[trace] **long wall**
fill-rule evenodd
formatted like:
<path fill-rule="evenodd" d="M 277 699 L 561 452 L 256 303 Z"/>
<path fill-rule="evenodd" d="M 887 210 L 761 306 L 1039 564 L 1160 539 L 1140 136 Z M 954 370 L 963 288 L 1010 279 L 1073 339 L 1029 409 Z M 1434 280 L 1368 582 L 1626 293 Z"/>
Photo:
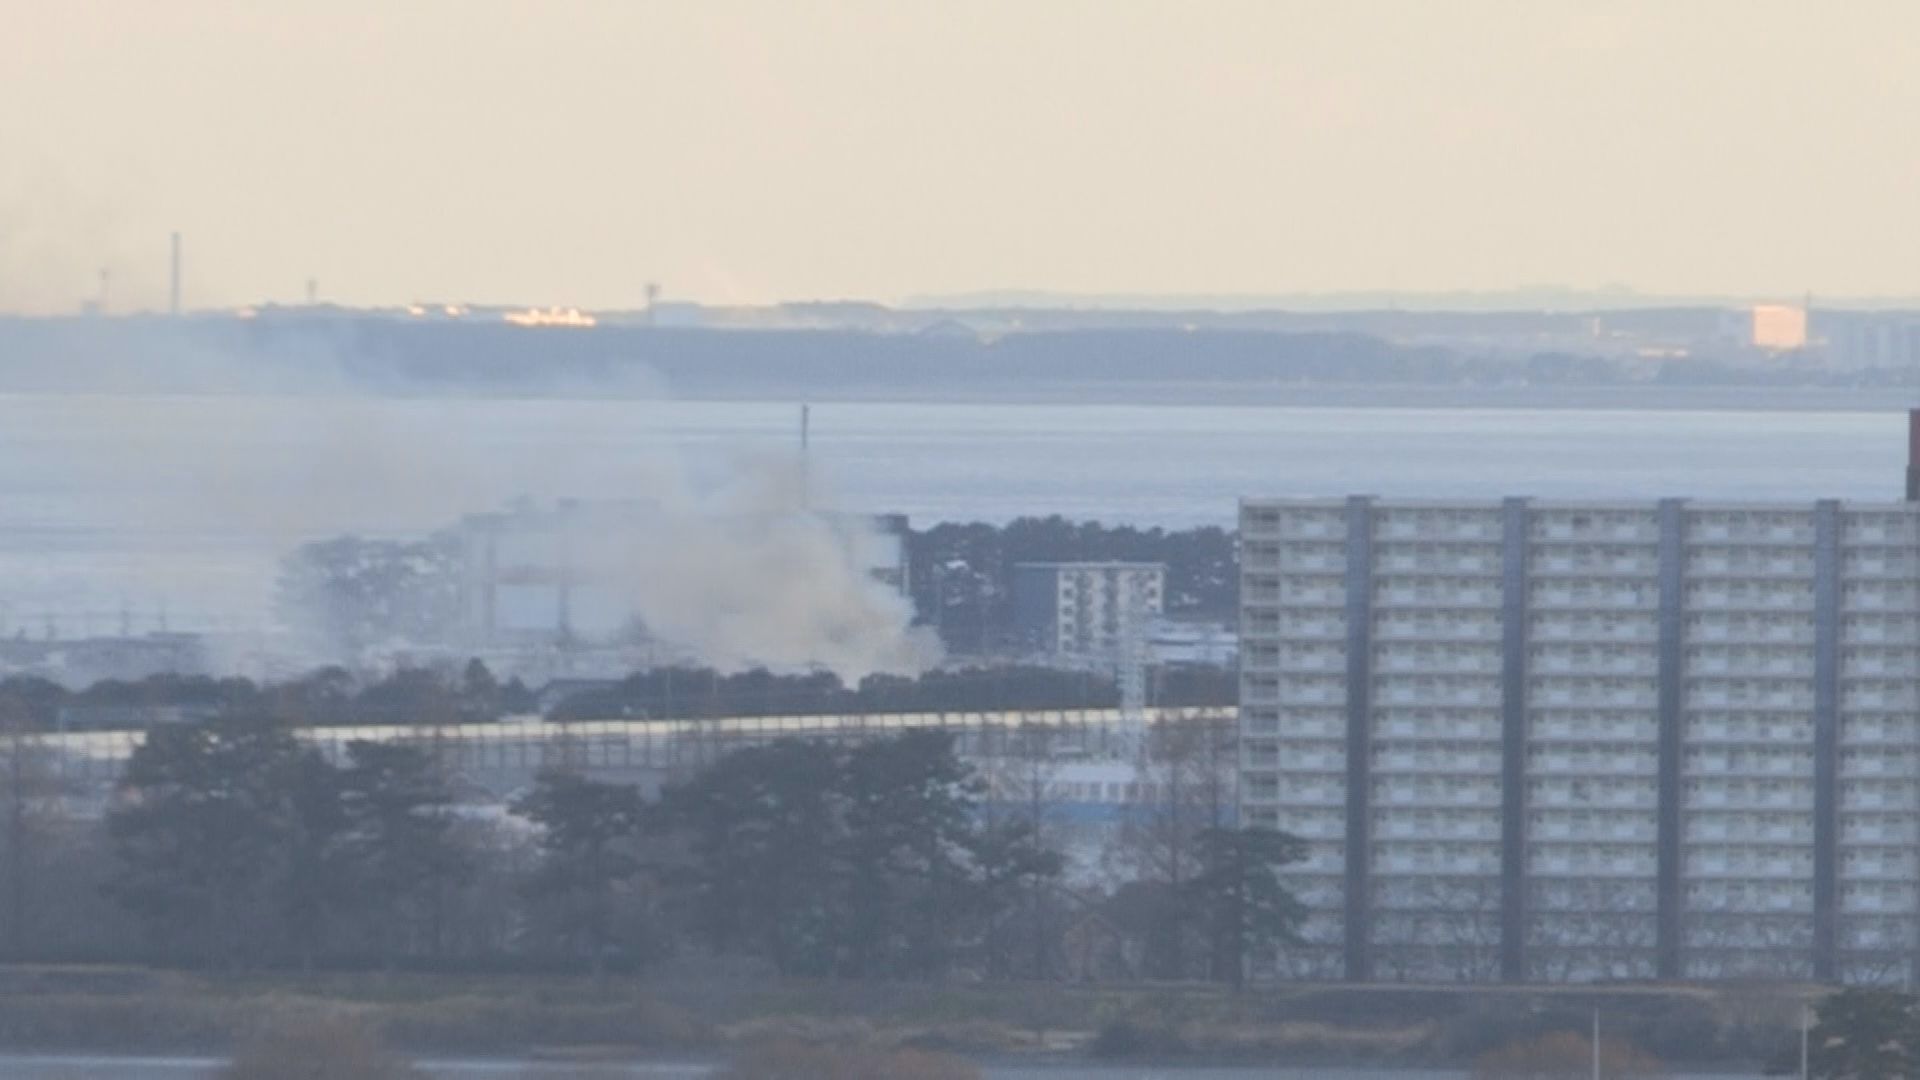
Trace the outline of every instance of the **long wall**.
<path fill-rule="evenodd" d="M 1878 981 L 1900 978 L 1914 965 L 1920 892 L 1917 680 L 1920 676 L 1920 518 L 1909 504 L 1742 505 L 1691 503 L 1412 502 L 1361 498 L 1243 501 L 1242 790 L 1244 820 L 1282 827 L 1309 839 L 1311 855 L 1293 877 L 1311 912 L 1304 946 L 1281 951 L 1264 973 L 1379 980 L 1786 976 Z"/>

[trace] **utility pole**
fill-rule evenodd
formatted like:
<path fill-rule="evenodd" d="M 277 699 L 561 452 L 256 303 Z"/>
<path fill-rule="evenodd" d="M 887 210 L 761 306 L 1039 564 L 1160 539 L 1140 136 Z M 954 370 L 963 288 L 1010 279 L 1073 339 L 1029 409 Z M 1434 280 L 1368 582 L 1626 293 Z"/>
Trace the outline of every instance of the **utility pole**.
<path fill-rule="evenodd" d="M 1810 1048 L 1811 1007 L 1803 1003 L 1800 1036 L 1800 1074 L 1801 1080 L 1809 1080 Z"/>
<path fill-rule="evenodd" d="M 1598 1008 L 1593 1010 L 1592 1061 L 1592 1080 L 1601 1080 L 1601 1044 L 1600 1015 Z"/>
<path fill-rule="evenodd" d="M 16 961 L 21 957 L 25 942 L 26 908 L 26 764 L 24 760 L 22 742 L 23 719 L 10 703 L 0 702 L 0 723 L 6 732 L 8 761 L 6 878 L 7 882 L 7 954 Z"/>

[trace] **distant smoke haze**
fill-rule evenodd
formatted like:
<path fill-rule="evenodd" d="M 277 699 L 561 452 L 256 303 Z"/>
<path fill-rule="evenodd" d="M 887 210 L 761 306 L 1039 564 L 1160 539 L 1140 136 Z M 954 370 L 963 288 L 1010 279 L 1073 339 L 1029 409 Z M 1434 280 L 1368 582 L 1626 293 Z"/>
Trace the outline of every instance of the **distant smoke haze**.
<path fill-rule="evenodd" d="M 466 400 L 459 423 L 437 423 L 431 402 L 387 383 L 369 387 L 331 346 L 317 342 L 289 376 L 254 355 L 177 344 L 117 358 L 111 383 L 15 404 L 26 424 L 8 434 L 35 457 L 14 456 L 15 480 L 49 492 L 42 511 L 14 502 L 13 527 L 96 531 L 102 546 L 165 548 L 158 557 L 102 557 L 79 583 L 99 609 L 103 585 L 150 612 L 161 597 L 177 616 L 214 608 L 257 626 L 267 619 L 278 561 L 303 542 L 335 535 L 419 536 L 517 500 L 639 501 L 657 509 L 630 532 L 576 538 L 596 574 L 615 583 L 653 634 L 717 666 L 825 667 L 845 676 L 920 670 L 939 658 L 932 637 L 912 630 L 909 603 L 867 575 L 867 546 L 883 541 L 856 520 L 812 512 L 831 507 L 819 466 L 803 474 L 794 455 L 752 445 L 681 446 L 669 432 L 609 446 L 592 433 L 560 429 L 591 412 L 595 431 L 663 421 L 663 402 Z M 224 395 L 142 394 L 155 367 L 192 370 L 191 385 L 235 388 Z M 14 615 L 59 608 L 68 580 L 22 584 L 16 581 Z"/>

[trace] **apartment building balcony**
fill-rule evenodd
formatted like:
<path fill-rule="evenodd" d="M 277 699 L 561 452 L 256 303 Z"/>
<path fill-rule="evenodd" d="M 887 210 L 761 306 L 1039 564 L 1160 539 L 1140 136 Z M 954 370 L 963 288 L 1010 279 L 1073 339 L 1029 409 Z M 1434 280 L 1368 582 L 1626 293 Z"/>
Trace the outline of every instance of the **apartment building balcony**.
<path fill-rule="evenodd" d="M 1535 610 L 1609 612 L 1639 611 L 1652 612 L 1657 606 L 1657 591 L 1650 585 L 1636 589 L 1596 589 L 1581 590 L 1555 585 L 1546 585 L 1531 589 L 1527 598 L 1529 607 Z"/>
<path fill-rule="evenodd" d="M 1684 797 L 1684 806 L 1690 809 L 1710 809 L 1737 812 L 1764 812 L 1790 810 L 1810 813 L 1812 809 L 1812 794 L 1810 785 L 1796 785 L 1800 789 L 1774 792 L 1733 792 L 1720 788 L 1703 789 L 1687 793 Z"/>
<path fill-rule="evenodd" d="M 1501 701 L 1499 687 L 1457 686 L 1411 686 L 1394 682 L 1375 683 L 1374 700 L 1382 704 L 1498 708 Z"/>
<path fill-rule="evenodd" d="M 1841 756 L 1838 774 L 1844 781 L 1865 778 L 1899 778 L 1904 780 L 1915 776 L 1914 759 L 1909 753 L 1889 752 L 1884 754 L 1844 752 Z"/>
<path fill-rule="evenodd" d="M 1843 542 L 1848 548 L 1878 545 L 1896 547 L 1910 546 L 1920 541 L 1920 529 L 1916 529 L 1914 516 L 1908 514 L 1870 517 L 1849 513 L 1843 527 Z"/>
<path fill-rule="evenodd" d="M 1855 588 L 1851 581 L 1843 596 L 1842 606 L 1844 611 L 1851 613 L 1907 612 L 1913 610 L 1915 605 L 1915 594 L 1912 590 L 1889 588 Z"/>
<path fill-rule="evenodd" d="M 1810 687 L 1797 683 L 1786 685 L 1776 685 L 1764 688 L 1748 686 L 1694 686 L 1684 690 L 1683 708 L 1690 710 L 1750 710 L 1781 709 L 1805 712 L 1813 709 L 1813 695 Z"/>
<path fill-rule="evenodd" d="M 1719 591 L 1690 591 L 1684 602 L 1689 613 L 1750 614 L 1764 615 L 1786 613 L 1805 613 L 1810 616 L 1812 608 L 1812 593 L 1808 590 L 1774 592 L 1754 591 L 1742 595 Z"/>
<path fill-rule="evenodd" d="M 1276 637 L 1284 641 L 1308 643 L 1329 642 L 1344 642 L 1347 628 L 1342 620 L 1335 618 L 1320 618 L 1316 619 L 1276 617 L 1262 620 L 1250 620 L 1248 626 L 1248 637 L 1264 638 Z"/>
<path fill-rule="evenodd" d="M 1529 701 L 1536 706 L 1558 706 L 1577 707 L 1584 710 L 1608 708 L 1623 708 L 1641 710 L 1653 710 L 1657 705 L 1657 691 L 1654 687 L 1589 689 L 1572 686 L 1537 684 L 1530 688 Z"/>
<path fill-rule="evenodd" d="M 1843 688 L 1841 696 L 1841 706 L 1844 711 L 1913 711 L 1920 702 L 1911 688 Z"/>
<path fill-rule="evenodd" d="M 1583 847 L 1570 847 L 1538 851 L 1528 860 L 1527 873 L 1534 877 L 1569 875 L 1583 878 L 1600 877 L 1641 877 L 1654 872 L 1653 861 L 1645 856 L 1625 855 L 1606 857 L 1589 854 L 1591 849 Z"/>
<path fill-rule="evenodd" d="M 1500 823 L 1490 816 L 1484 820 L 1438 821 L 1417 821 L 1398 813 L 1376 814 L 1372 827 L 1375 838 L 1445 842 L 1498 842 L 1501 837 Z"/>
<path fill-rule="evenodd" d="M 1457 784 L 1442 788 L 1418 789 L 1403 783 L 1376 784 L 1372 794 L 1373 801 L 1378 805 L 1417 809 L 1422 808 L 1445 810 L 1484 807 L 1496 807 L 1501 803 L 1497 788 Z"/>
<path fill-rule="evenodd" d="M 1528 671 L 1544 675 L 1567 675 L 1585 677 L 1611 677 L 1618 676 L 1650 678 L 1658 676 L 1658 664 L 1653 656 L 1609 656 L 1582 660 L 1559 652 L 1528 657 Z"/>
<path fill-rule="evenodd" d="M 1467 521 L 1448 521 L 1433 515 L 1397 516 L 1390 510 L 1384 520 L 1376 520 L 1373 534 L 1376 542 L 1402 540 L 1433 542 L 1499 542 L 1502 537 L 1503 523 L 1497 514 L 1477 514 Z"/>
<path fill-rule="evenodd" d="M 1397 717 L 1383 720 L 1376 717 L 1371 730 L 1376 739 L 1390 738 L 1397 741 L 1422 742 L 1442 745 L 1465 743 L 1498 743 L 1502 736 L 1502 726 L 1498 717 L 1480 715 L 1480 711 L 1476 710 L 1466 716 L 1435 717 L 1424 719 Z"/>
<path fill-rule="evenodd" d="M 1694 813 L 1688 814 L 1683 829 L 1683 841 L 1689 843 L 1748 844 L 1770 843 L 1799 846 L 1813 843 L 1811 822 L 1779 823 L 1756 823 L 1736 815 L 1706 815 Z"/>
<path fill-rule="evenodd" d="M 1657 726 L 1651 719 L 1637 720 L 1622 716 L 1608 717 L 1589 717 L 1579 721 L 1565 720 L 1535 721 L 1529 725 L 1527 736 L 1530 743 L 1547 746 L 1557 746 L 1567 743 L 1621 747 L 1651 748 L 1658 738 Z"/>
<path fill-rule="evenodd" d="M 1850 617 L 1844 620 L 1840 636 L 1843 645 L 1862 646 L 1883 646 L 1899 651 L 1911 651 L 1920 645 L 1920 625 L 1907 615 Z"/>
<path fill-rule="evenodd" d="M 1529 840 L 1542 842 L 1557 841 L 1580 845 L 1595 843 L 1634 843 L 1653 842 L 1657 837 L 1657 829 L 1654 823 L 1628 819 L 1623 815 L 1620 821 L 1578 823 L 1561 816 L 1551 817 L 1541 821 L 1529 823 L 1526 834 Z"/>
<path fill-rule="evenodd" d="M 1551 784 L 1529 783 L 1528 805 L 1541 808 L 1646 810 L 1655 804 L 1652 793 L 1636 787 L 1610 785 L 1570 777 Z"/>
<path fill-rule="evenodd" d="M 1815 573 L 1812 552 L 1801 554 L 1784 554 L 1768 557 L 1756 557 L 1756 552 L 1746 552 L 1740 557 L 1695 553 L 1686 558 L 1683 574 L 1689 580 L 1708 580 L 1721 581 L 1744 580 L 1763 584 L 1793 579 L 1808 580 Z"/>
<path fill-rule="evenodd" d="M 1536 517 L 1529 531 L 1529 538 L 1538 544 L 1555 545 L 1565 543 L 1589 545 L 1649 544 L 1658 543 L 1659 531 L 1657 523 L 1651 519 L 1611 524 L 1592 523 L 1577 525 L 1550 517 Z"/>
<path fill-rule="evenodd" d="M 1452 619 L 1441 623 L 1422 626 L 1411 626 L 1385 620 L 1377 621 L 1373 629 L 1373 638 L 1376 643 L 1393 645 L 1412 644 L 1485 646 L 1497 645 L 1502 639 L 1502 628 L 1496 619 Z"/>
<path fill-rule="evenodd" d="M 1602 646 L 1624 645 L 1650 647 L 1658 643 L 1658 622 L 1652 618 L 1634 620 L 1603 628 L 1581 626 L 1567 619 L 1536 619 L 1527 627 L 1530 641 Z"/>
<path fill-rule="evenodd" d="M 1799 881 L 1812 874 L 1812 858 L 1810 853 L 1792 856 L 1740 858 L 1710 850 L 1683 853 L 1683 876 L 1697 880 L 1768 882 Z"/>
<path fill-rule="evenodd" d="M 1427 587 L 1390 584 L 1375 588 L 1374 599 L 1375 607 L 1384 609 L 1397 608 L 1429 610 L 1443 610 L 1447 609 L 1470 611 L 1498 609 L 1501 605 L 1500 590 L 1496 587 Z"/>
<path fill-rule="evenodd" d="M 1796 679 L 1812 679 L 1814 664 L 1812 655 L 1755 655 L 1745 651 L 1709 650 L 1696 650 L 1686 660 L 1686 670 L 1689 676 L 1715 676 L 1738 679 L 1771 678 Z"/>
<path fill-rule="evenodd" d="M 1372 669 L 1376 676 L 1427 676 L 1440 678 L 1481 676 L 1498 677 L 1502 672 L 1503 665 L 1499 656 L 1488 651 L 1449 655 L 1425 656 L 1410 654 L 1402 649 L 1377 649 L 1373 658 Z"/>
<path fill-rule="evenodd" d="M 1376 560 L 1376 572 L 1411 573 L 1439 576 L 1498 577 L 1502 569 L 1501 551 L 1498 547 L 1489 546 L 1486 550 L 1470 553 L 1422 553 L 1390 551 L 1379 555 Z"/>
<path fill-rule="evenodd" d="M 1536 580 L 1565 578 L 1587 580 L 1598 580 L 1622 578 L 1652 581 L 1658 576 L 1659 568 L 1657 556 L 1606 558 L 1573 556 L 1548 550 L 1537 551 L 1528 566 L 1529 577 Z"/>
<path fill-rule="evenodd" d="M 1815 639 L 1810 613 L 1790 613 L 1802 616 L 1787 624 L 1739 627 L 1719 618 L 1696 620 L 1687 627 L 1683 636 L 1687 644 L 1719 644 L 1811 647 Z"/>
<path fill-rule="evenodd" d="M 1580 776 L 1598 778 L 1651 775 L 1658 766 L 1651 754 L 1587 752 L 1589 753 L 1539 752 L 1545 748 L 1532 748 L 1528 755 L 1528 769 L 1532 775 L 1562 777 Z"/>
<path fill-rule="evenodd" d="M 1690 543 L 1711 542 L 1718 545 L 1730 545 L 1776 547 L 1788 546 L 1811 547 L 1814 542 L 1814 531 L 1810 519 L 1796 525 L 1771 525 L 1767 526 L 1735 525 L 1704 519 L 1690 517 L 1685 526 L 1685 538 Z"/>
<path fill-rule="evenodd" d="M 1501 757 L 1498 751 L 1476 752 L 1409 752 L 1403 751 L 1375 752 L 1370 766 L 1375 776 L 1415 775 L 1424 776 L 1485 776 L 1497 772 L 1501 766 Z"/>
<path fill-rule="evenodd" d="M 1853 581 L 1911 582 L 1916 574 L 1916 563 L 1903 557 L 1848 555 L 1842 559 L 1841 573 L 1844 580 Z"/>

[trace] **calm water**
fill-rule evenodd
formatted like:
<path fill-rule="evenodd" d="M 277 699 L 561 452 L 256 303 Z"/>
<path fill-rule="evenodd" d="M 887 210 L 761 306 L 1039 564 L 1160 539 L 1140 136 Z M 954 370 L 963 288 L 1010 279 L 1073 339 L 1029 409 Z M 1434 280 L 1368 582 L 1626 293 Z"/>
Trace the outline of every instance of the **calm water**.
<path fill-rule="evenodd" d="M 140 630 L 165 606 L 174 626 L 221 619 L 256 622 L 264 613 L 277 555 L 303 539 L 345 531 L 380 534 L 425 530 L 518 496 L 706 498 L 717 489 L 749 487 L 795 458 L 797 407 L 783 403 L 437 399 L 335 400 L 229 397 L 113 397 L 0 395 L 0 625 L 39 629 L 51 614 L 64 632 L 111 629 L 125 610 Z M 1886 413 L 1802 412 L 815 403 L 812 467 L 844 509 L 907 512 L 918 522 L 1043 514 L 1172 525 L 1230 522 L 1242 493 L 1647 498 L 1666 494 L 1718 499 L 1898 498 L 1903 481 L 1904 419 L 1893 402 Z"/>
<path fill-rule="evenodd" d="M 1002 1066 L 983 1069 L 983 1080 L 1462 1080 L 1467 1073 L 1442 1070 L 1407 1070 L 1263 1068 L 1161 1068 L 1138 1066 Z M 76 1075 L 106 1080 L 206 1080 L 218 1066 L 212 1059 L 0 1055 L 0 1075 L 19 1080 L 68 1080 Z M 711 1074 L 711 1066 L 692 1064 L 664 1064 L 628 1068 L 610 1067 L 586 1069 L 570 1066 L 543 1066 L 501 1061 L 427 1062 L 428 1073 L 443 1080 L 482 1080 L 488 1078 L 571 1080 L 699 1080 Z M 1673 1080 L 1735 1080 L 1730 1076 L 1693 1076 L 1678 1074 Z"/>

